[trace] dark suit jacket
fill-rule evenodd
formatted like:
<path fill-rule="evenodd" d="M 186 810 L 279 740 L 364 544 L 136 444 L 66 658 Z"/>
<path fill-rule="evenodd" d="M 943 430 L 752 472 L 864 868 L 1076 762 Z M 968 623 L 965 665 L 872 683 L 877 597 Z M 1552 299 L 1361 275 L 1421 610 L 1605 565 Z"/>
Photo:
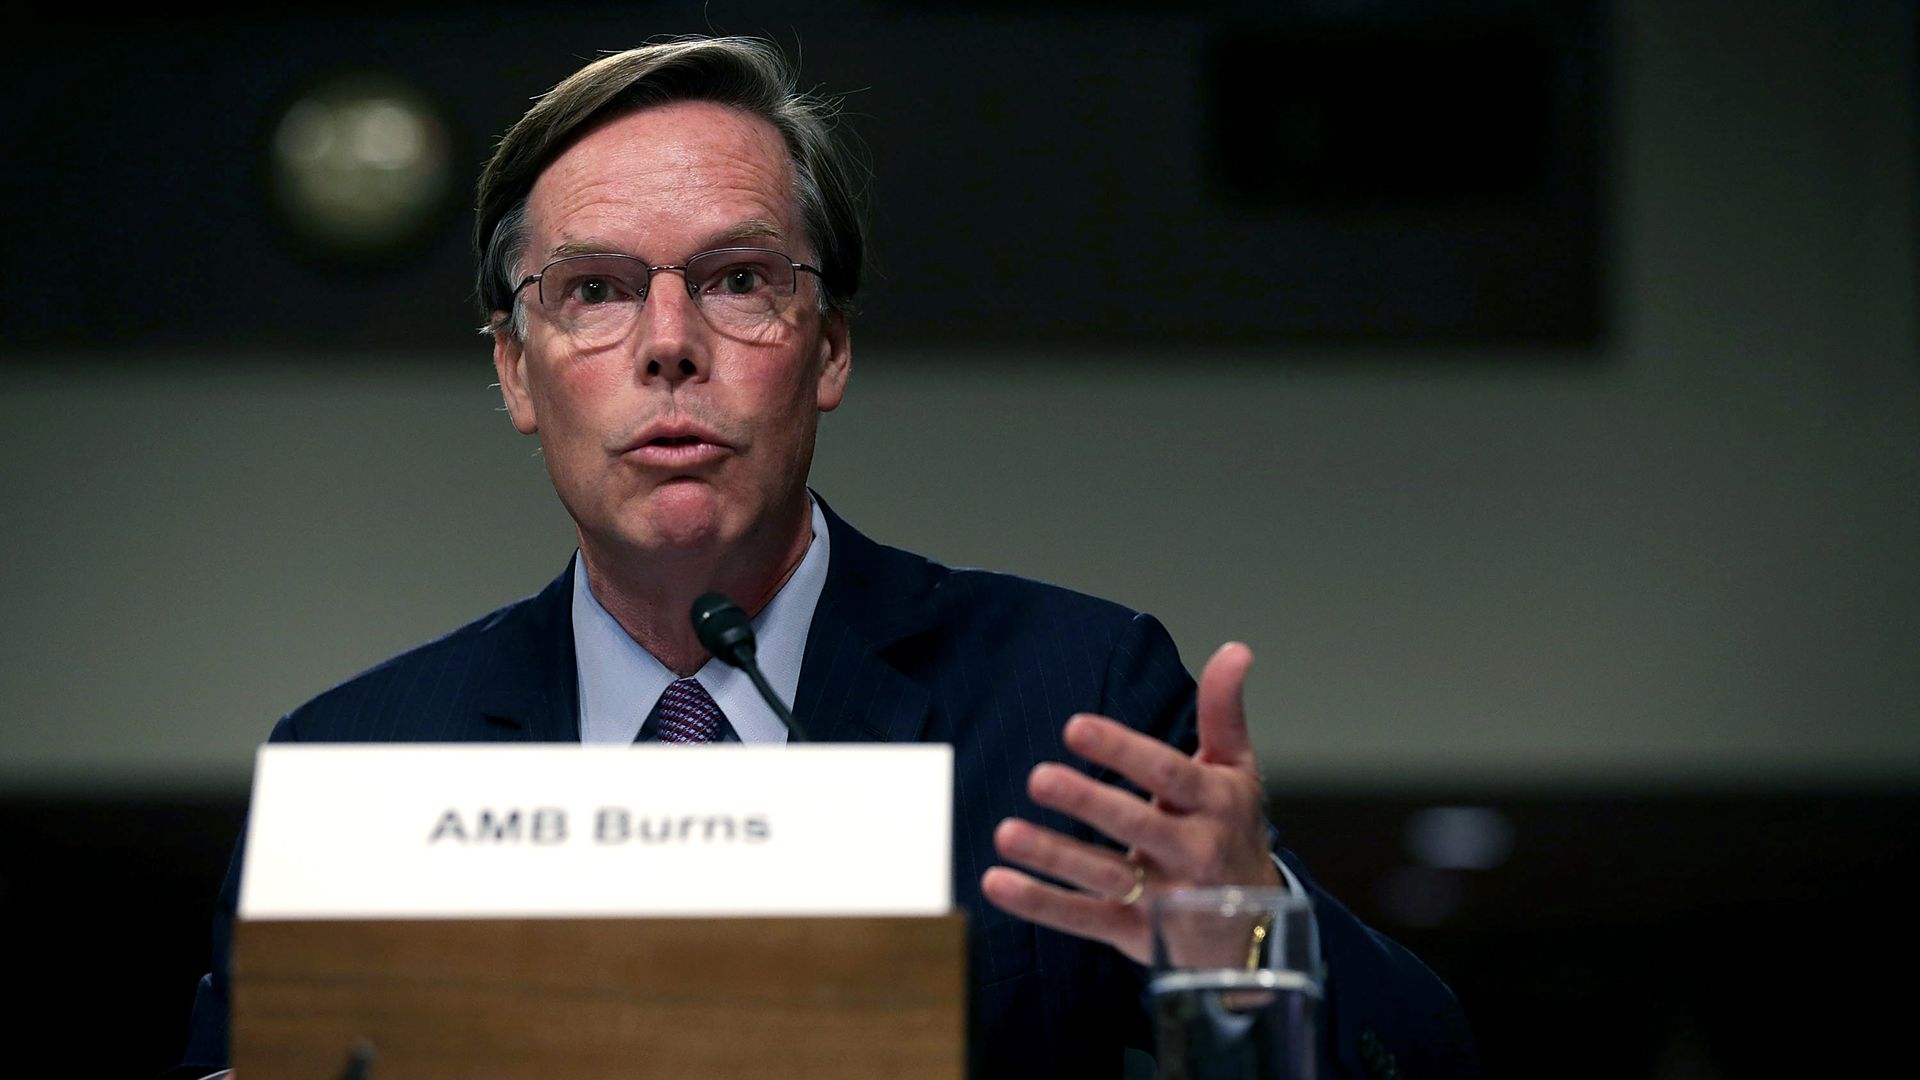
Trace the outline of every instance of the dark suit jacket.
<path fill-rule="evenodd" d="M 1103 713 L 1186 749 L 1194 745 L 1194 686 L 1164 628 L 1154 619 L 1087 596 L 1001 574 L 948 568 L 867 539 L 827 510 L 833 555 L 810 632 L 792 712 L 822 741 L 941 741 L 955 746 L 953 875 L 957 902 L 970 919 L 974 1075 L 991 1078 L 1121 1077 L 1123 1047 L 1150 1048 L 1141 969 L 1110 949 L 1012 919 L 981 899 L 978 880 L 995 859 L 990 835 L 998 822 L 1013 814 L 1083 836 L 1087 831 L 1027 800 L 1024 779 L 1038 761 L 1076 761 L 1060 743 L 1064 719 L 1079 711 Z M 274 741 L 578 741 L 579 733 L 569 570 L 540 593 L 395 658 L 319 696 L 275 725 Z M 1409 953 L 1359 923 L 1281 852 L 1313 893 L 1326 962 L 1327 1075 L 1377 1078 L 1474 1076 L 1471 1045 L 1459 1006 L 1445 986 Z M 224 1063 L 227 1052 L 227 945 L 241 859 L 237 851 L 216 918 L 214 967 L 196 998 L 187 1063 Z"/>

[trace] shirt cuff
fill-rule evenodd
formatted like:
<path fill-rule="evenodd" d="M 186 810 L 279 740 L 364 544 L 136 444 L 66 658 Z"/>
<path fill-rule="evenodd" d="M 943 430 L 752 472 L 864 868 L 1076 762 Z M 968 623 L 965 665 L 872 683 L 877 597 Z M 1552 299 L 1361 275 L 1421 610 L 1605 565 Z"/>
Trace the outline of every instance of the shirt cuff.
<path fill-rule="evenodd" d="M 1326 968 L 1324 954 L 1322 950 L 1317 917 L 1309 919 L 1311 937 L 1309 957 L 1312 977 L 1324 987 L 1326 978 Z M 1271 857 L 1291 894 L 1307 900 L 1311 911 L 1312 898 L 1294 873 L 1277 854 L 1270 852 Z"/>
<path fill-rule="evenodd" d="M 1294 895 L 1310 899 L 1303 885 L 1293 872 L 1277 854 L 1269 852 L 1270 857 L 1282 877 L 1287 889 Z"/>

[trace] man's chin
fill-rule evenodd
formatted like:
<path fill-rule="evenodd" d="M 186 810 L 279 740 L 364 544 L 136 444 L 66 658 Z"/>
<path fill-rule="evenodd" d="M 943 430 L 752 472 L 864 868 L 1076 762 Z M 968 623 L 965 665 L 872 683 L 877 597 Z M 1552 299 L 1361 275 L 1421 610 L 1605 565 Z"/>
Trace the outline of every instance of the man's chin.
<path fill-rule="evenodd" d="M 640 538 L 639 550 L 654 557 L 661 558 L 689 559 L 712 555 L 724 547 L 725 538 L 717 523 L 676 523 L 670 527 L 656 530 Z"/>
<path fill-rule="evenodd" d="M 720 516 L 716 513 L 695 515 L 683 514 L 651 515 L 640 528 L 624 533 L 625 543 L 621 544 L 638 555 L 662 558 L 682 559 L 713 555 L 727 547 L 731 538 Z"/>
<path fill-rule="evenodd" d="M 770 513 L 720 498 L 720 492 L 704 483 L 669 484 L 653 490 L 642 503 L 628 505 L 601 528 L 581 529 L 582 541 L 617 559 L 690 563 L 702 560 L 777 557 L 775 553 L 743 550 L 743 546 L 760 547 L 754 537 L 771 538 L 773 521 L 755 522 Z"/>
<path fill-rule="evenodd" d="M 637 527 L 632 534 L 644 547 L 662 554 L 694 554 L 715 549 L 727 541 L 724 508 L 717 492 L 707 484 L 695 482 L 675 482 L 662 485 L 651 492 L 635 523 Z"/>

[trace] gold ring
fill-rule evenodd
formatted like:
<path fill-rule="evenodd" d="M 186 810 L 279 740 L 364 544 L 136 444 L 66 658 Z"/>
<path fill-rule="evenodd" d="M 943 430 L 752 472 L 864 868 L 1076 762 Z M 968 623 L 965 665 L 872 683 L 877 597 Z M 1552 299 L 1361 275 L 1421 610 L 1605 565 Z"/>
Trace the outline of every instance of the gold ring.
<path fill-rule="evenodd" d="M 1132 888 L 1124 895 L 1118 898 L 1118 903 L 1122 906 L 1131 906 L 1144 894 L 1146 875 L 1144 866 L 1139 863 L 1133 863 L 1135 878 Z"/>

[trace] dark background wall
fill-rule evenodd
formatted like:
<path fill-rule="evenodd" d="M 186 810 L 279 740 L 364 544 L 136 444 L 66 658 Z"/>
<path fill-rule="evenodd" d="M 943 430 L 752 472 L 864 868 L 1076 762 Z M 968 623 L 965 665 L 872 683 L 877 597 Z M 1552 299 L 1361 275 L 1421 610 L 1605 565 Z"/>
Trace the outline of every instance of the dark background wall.
<path fill-rule="evenodd" d="M 846 99 L 852 124 L 872 153 L 876 265 L 863 339 L 1004 347 L 1176 339 L 1207 345 L 1313 339 L 1593 342 L 1602 331 L 1599 140 L 1605 129 L 1605 19 L 1596 4 L 1474 0 L 1435 6 L 1398 0 L 1359 6 L 1228 4 L 1181 12 L 1156 5 L 776 4 L 640 5 L 610 18 L 564 5 L 410 5 L 404 13 L 297 6 L 238 22 L 211 16 L 140 17 L 107 25 L 50 15 L 24 42 L 45 52 L 6 74 L 31 162 L 7 178 L 16 202 L 40 209 L 18 221 L 7 271 L 35 281 L 14 321 L 20 345 L 140 350 L 185 346 L 460 348 L 466 317 L 451 283 L 466 273 L 464 201 L 477 163 L 529 96 L 561 79 L 595 51 L 662 33 L 764 32 L 804 58 L 808 83 Z M 373 71 L 412 85 L 445 122 L 443 154 L 457 175 L 424 230 L 398 254 L 344 258 L 284 227 L 268 162 L 281 114 L 298 99 L 342 76 Z M 73 300 L 94 293 L 99 271 L 89 259 L 43 261 L 44 251 L 123 252 L 192 249 L 76 319 Z"/>
<path fill-rule="evenodd" d="M 843 94 L 874 161 L 876 276 L 857 335 L 853 398 L 825 424 L 815 486 L 868 532 L 945 559 L 1046 577 L 1162 614 L 1192 661 L 1231 636 L 1260 653 L 1249 695 L 1278 823 L 1335 894 L 1427 957 L 1463 994 L 1497 1076 L 1738 1076 L 1871 1065 L 1898 1039 L 1897 1001 L 1862 988 L 1911 956 L 1919 750 L 1920 381 L 1915 349 L 1915 37 L 1910 4 L 1782 4 L 879 5 L 639 7 L 591 17 L 565 6 L 285 9 L 239 22 L 190 12 L 111 23 L 45 8 L 10 43 L 3 247 L 9 299 L 0 542 L 0 886 L 13 955 L 34 993 L 9 1030 L 34 1033 L 24 1062 L 138 1076 L 177 1052 L 212 895 L 242 811 L 251 752 L 273 717 L 364 665 L 534 588 L 563 565 L 571 539 L 532 450 L 503 424 L 473 314 L 458 210 L 381 257 L 317 249 L 276 215 L 263 162 L 277 110 L 341 70 L 382 69 L 414 83 L 443 109 L 455 207 L 493 135 L 583 57 L 664 31 L 766 32 L 802 54 L 804 78 Z"/>

